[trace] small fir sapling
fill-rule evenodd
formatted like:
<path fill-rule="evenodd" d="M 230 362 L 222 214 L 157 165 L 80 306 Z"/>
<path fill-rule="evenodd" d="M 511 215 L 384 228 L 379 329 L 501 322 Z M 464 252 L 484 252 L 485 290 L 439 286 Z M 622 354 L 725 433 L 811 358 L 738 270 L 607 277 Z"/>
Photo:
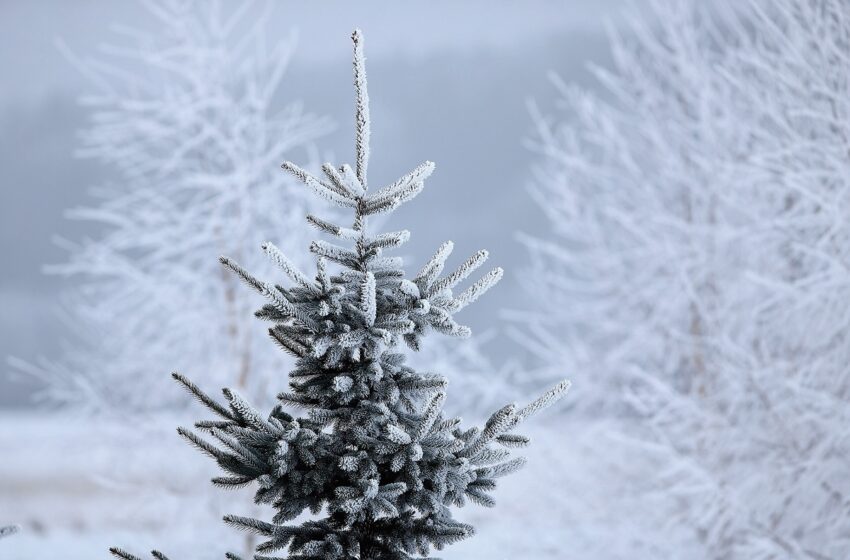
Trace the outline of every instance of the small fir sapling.
<path fill-rule="evenodd" d="M 354 212 L 352 227 L 344 227 L 310 214 L 306 219 L 320 231 L 347 243 L 340 245 L 323 240 L 313 241 L 309 250 L 316 255 L 317 275 L 310 279 L 270 242 L 261 247 L 291 280 L 291 287 L 260 281 L 228 257 L 221 257 L 224 265 L 269 301 L 256 315 L 273 323 L 268 332 L 278 345 L 298 359 L 289 381 L 291 391 L 278 394 L 279 404 L 265 417 L 234 390 L 224 389 L 225 404 L 221 404 L 179 373 L 172 376 L 215 415 L 215 419 L 197 422 L 195 431 L 180 427 L 179 434 L 216 461 L 226 474 L 212 479 L 216 487 L 233 488 L 256 483 L 255 503 L 271 505 L 275 513 L 270 521 L 226 515 L 226 524 L 264 536 L 254 559 L 327 560 L 403 560 L 428 556 L 431 547 L 438 549 L 472 535 L 474 527 L 454 520 L 451 507 L 471 502 L 492 507 L 496 479 L 522 467 L 523 457 L 511 457 L 510 449 L 527 445 L 530 439 L 513 431 L 522 421 L 563 397 L 570 384 L 564 380 L 525 408 L 510 404 L 493 413 L 483 427 L 461 428 L 461 418 L 447 418 L 442 411 L 448 381 L 440 375 L 412 370 L 396 347 L 403 341 L 416 351 L 430 330 L 453 336 L 468 337 L 471 329 L 456 322 L 453 315 L 476 300 L 503 276 L 500 267 L 490 271 L 460 293 L 454 289 L 486 261 L 487 251 L 479 251 L 448 275 L 441 276 L 453 244 L 446 241 L 415 277 L 406 280 L 400 257 L 385 256 L 383 251 L 402 245 L 410 235 L 406 230 L 375 234 L 367 231 L 368 216 L 391 211 L 418 195 L 435 165 L 428 161 L 390 185 L 371 193 L 367 188 L 370 123 L 361 33 L 353 32 L 356 105 L 356 166 L 323 166 L 324 178 L 315 177 L 289 161 L 282 165 L 317 195 Z M 139 560 L 117 547 L 110 552 L 124 560 Z M 297 524 L 288 524 L 308 510 L 314 518 Z M 295 417 L 286 408 L 306 409 L 306 415 Z M 164 560 L 163 554 L 154 550 L 153 557 Z"/>

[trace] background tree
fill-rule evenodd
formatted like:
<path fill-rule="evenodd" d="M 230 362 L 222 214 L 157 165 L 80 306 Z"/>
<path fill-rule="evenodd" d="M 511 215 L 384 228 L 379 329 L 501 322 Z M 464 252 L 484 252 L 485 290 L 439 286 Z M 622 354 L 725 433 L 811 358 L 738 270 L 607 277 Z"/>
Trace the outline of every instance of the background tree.
<path fill-rule="evenodd" d="M 16 533 L 19 529 L 19 527 L 15 525 L 6 526 L 0 527 L 0 538 L 6 537 Z"/>
<path fill-rule="evenodd" d="M 318 196 L 354 212 L 353 224 L 349 229 L 309 213 L 306 220 L 323 232 L 344 242 L 344 246 L 317 239 L 309 247 L 316 257 L 317 275 L 310 279 L 269 241 L 262 250 L 291 279 L 292 287 L 260 281 L 227 256 L 221 262 L 269 301 L 256 315 L 274 323 L 268 332 L 280 347 L 298 359 L 290 377 L 290 391 L 278 395 L 279 402 L 266 419 L 234 390 L 225 389 L 226 406 L 218 403 L 182 375 L 173 377 L 217 416 L 214 420 L 197 422 L 196 429 L 217 441 L 213 444 L 193 430 L 179 429 L 180 434 L 216 461 L 226 474 L 212 479 L 215 485 L 227 488 L 257 483 L 255 502 L 272 506 L 275 512 L 271 521 L 226 515 L 227 524 L 258 533 L 268 540 L 258 545 L 256 559 L 286 548 L 290 559 L 352 560 L 358 558 L 403 560 L 427 555 L 431 547 L 440 548 L 473 534 L 472 526 L 453 520 L 450 506 L 462 506 L 468 500 L 491 507 L 496 480 L 522 466 L 523 458 L 511 458 L 507 448 L 526 445 L 529 439 L 512 432 L 520 422 L 564 396 L 569 384 L 564 381 L 526 407 L 506 406 L 491 415 L 483 428 L 461 429 L 461 419 L 444 416 L 446 377 L 420 373 L 405 365 L 405 356 L 394 349 L 403 341 L 417 351 L 430 330 L 452 336 L 469 337 L 470 329 L 455 322 L 454 314 L 476 300 L 502 277 L 502 269 L 493 269 L 460 293 L 453 290 L 486 261 L 487 251 L 479 251 L 448 275 L 440 276 L 453 247 L 446 241 L 412 281 L 405 279 L 401 258 L 383 256 L 384 251 L 404 244 L 411 234 L 406 230 L 374 234 L 366 228 L 369 217 L 388 212 L 418 195 L 435 166 L 428 161 L 390 185 L 370 193 L 367 181 L 370 128 L 368 97 L 360 31 L 353 33 L 356 104 L 356 166 L 324 164 L 321 179 L 286 161 L 283 166 Z M 307 416 L 296 417 L 283 410 L 290 407 L 307 409 Z M 315 518 L 287 526 L 307 510 Z M 135 557 L 119 549 L 111 549 L 115 556 L 131 560 Z"/>
<path fill-rule="evenodd" d="M 783 0 L 740 3 L 656 2 L 649 14 L 636 14 L 626 33 L 613 36 L 614 71 L 597 73 L 609 94 L 591 95 L 559 83 L 566 115 L 556 123 L 539 117 L 536 147 L 542 155 L 533 191 L 552 223 L 553 239 L 524 237 L 533 259 L 529 286 L 545 300 L 546 314 L 525 317 L 518 336 L 541 357 L 540 376 L 549 377 L 555 364 L 586 371 L 595 358 L 596 397 L 581 399 L 630 410 L 647 420 L 637 435 L 647 455 L 663 456 L 650 488 L 661 522 L 643 538 L 663 544 L 670 525 L 691 528 L 700 556 L 715 558 L 841 558 L 850 553 L 848 498 L 850 490 L 844 473 L 850 442 L 845 435 L 850 394 L 848 288 L 848 184 L 850 113 L 847 97 L 850 22 L 842 2 Z"/>
<path fill-rule="evenodd" d="M 74 335 L 63 357 L 54 363 L 43 359 L 35 366 L 16 361 L 17 366 L 46 378 L 50 396 L 64 403 L 126 413 L 178 405 L 157 373 L 176 367 L 198 369 L 211 383 L 234 379 L 238 387 L 256 398 L 267 393 L 268 382 L 293 363 L 283 357 L 257 351 L 257 337 L 250 324 L 250 300 L 216 265 L 214 256 L 226 252 L 260 269 L 267 264 L 248 249 L 299 220 L 311 203 L 286 177 L 268 171 L 287 154 L 310 154 L 313 141 L 329 129 L 329 120 L 305 113 L 300 103 L 282 103 L 284 73 L 293 50 L 291 40 L 268 45 L 265 37 L 266 16 L 248 2 L 230 11 L 219 4 L 152 0 L 143 4 L 157 23 L 155 35 L 128 26 L 115 26 L 122 42 L 104 46 L 100 58 L 81 60 L 69 55 L 97 90 L 81 100 L 91 110 L 90 125 L 81 135 L 80 155 L 98 160 L 114 172 L 114 180 L 94 191 L 95 205 L 69 211 L 69 216 L 98 226 L 97 236 L 77 243 L 61 241 L 69 250 L 69 262 L 49 268 L 50 272 L 77 278 L 80 286 L 67 294 L 67 315 Z M 284 240 L 286 250 L 308 242 L 295 228 Z"/>

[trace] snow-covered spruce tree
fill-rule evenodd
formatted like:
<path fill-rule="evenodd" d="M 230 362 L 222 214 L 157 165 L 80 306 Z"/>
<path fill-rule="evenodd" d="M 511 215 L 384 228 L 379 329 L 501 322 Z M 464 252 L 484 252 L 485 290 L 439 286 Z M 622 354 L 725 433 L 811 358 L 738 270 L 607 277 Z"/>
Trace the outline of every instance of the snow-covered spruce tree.
<path fill-rule="evenodd" d="M 565 380 L 523 409 L 511 404 L 495 412 L 482 428 L 462 429 L 460 418 L 448 418 L 442 412 L 447 382 L 441 375 L 420 373 L 405 365 L 404 355 L 396 351 L 402 340 L 415 350 L 430 330 L 453 336 L 468 337 L 470 329 L 455 322 L 453 315 L 476 300 L 499 280 L 503 270 L 495 268 L 458 294 L 453 289 L 486 261 L 487 253 L 481 250 L 448 275 L 440 276 L 453 245 L 446 241 L 413 280 L 406 279 L 400 258 L 384 256 L 384 250 L 399 246 L 409 238 L 409 231 L 369 233 L 368 217 L 391 211 L 416 196 L 435 167 L 428 161 L 394 183 L 371 193 L 367 189 L 370 125 L 361 33 L 353 32 L 356 103 L 356 166 L 324 164 L 325 178 L 315 177 L 288 161 L 282 166 L 318 195 L 354 213 L 350 229 L 309 214 L 306 219 L 324 233 L 348 243 L 341 245 L 317 239 L 309 247 L 316 257 L 317 275 L 310 279 L 271 243 L 263 244 L 264 253 L 293 281 L 291 288 L 260 281 L 228 257 L 220 261 L 248 285 L 270 300 L 256 315 L 275 323 L 269 332 L 275 342 L 298 359 L 290 378 L 291 391 L 279 394 L 280 403 L 265 417 L 234 390 L 224 389 L 226 404 L 222 405 L 180 374 L 173 376 L 216 416 L 196 424 L 198 432 L 180 428 L 179 433 L 218 463 L 226 474 L 213 479 L 214 485 L 227 488 L 257 483 L 256 503 L 271 505 L 276 511 L 270 522 L 235 516 L 224 517 L 229 525 L 261 534 L 266 540 L 257 547 L 257 560 L 288 548 L 288 560 L 403 560 L 420 557 L 473 534 L 472 526 L 453 520 L 450 508 L 470 501 L 491 507 L 496 479 L 520 468 L 523 458 L 511 458 L 508 448 L 525 446 L 529 439 L 513 432 L 520 422 L 564 396 L 569 384 Z M 284 410 L 290 407 L 308 409 L 307 416 L 296 417 Z M 299 524 L 286 524 L 307 511 L 315 517 Z M 132 560 L 136 557 L 119 549 L 111 549 L 117 557 Z M 207 434 L 217 442 L 213 444 L 197 432 Z"/>
<path fill-rule="evenodd" d="M 584 364 L 592 355 L 605 395 L 624 395 L 646 421 L 633 449 L 642 442 L 645 456 L 633 456 L 630 467 L 648 459 L 662 466 L 647 479 L 618 467 L 624 479 L 645 481 L 649 493 L 632 497 L 658 516 L 657 529 L 639 533 L 660 551 L 653 556 L 682 556 L 669 548 L 671 526 L 687 529 L 694 556 L 706 558 L 847 558 L 850 554 L 850 482 L 846 475 L 850 413 L 850 315 L 845 304 L 850 296 L 848 198 L 850 119 L 847 84 L 850 79 L 850 20 L 845 2 L 791 0 L 705 3 L 669 0 L 630 19 L 629 28 L 613 39 L 614 69 L 599 74 L 610 95 L 602 96 L 564 87 L 564 116 L 555 124 L 541 120 L 535 192 L 551 219 L 553 235 L 547 239 L 526 238 L 534 258 L 532 288 L 544 298 L 546 313 L 530 319 L 525 339 L 548 364 Z"/>
<path fill-rule="evenodd" d="M 292 231 L 282 247 L 288 251 L 308 241 L 293 225 L 316 204 L 290 178 L 271 172 L 281 160 L 312 151 L 312 142 L 331 128 L 328 120 L 305 113 L 300 103 L 281 101 L 286 94 L 285 72 L 294 48 L 291 40 L 272 43 L 266 40 L 267 13 L 246 3 L 236 9 L 219 2 L 152 0 L 141 3 L 156 24 L 147 28 L 116 25 L 116 43 L 103 45 L 95 58 L 83 59 L 70 55 L 93 88 L 80 102 L 90 110 L 90 124 L 81 134 L 80 155 L 98 161 L 109 174 L 110 182 L 94 191 L 92 206 L 70 210 L 69 217 L 88 222 L 96 233 L 78 243 L 60 241 L 69 251 L 68 263 L 49 267 L 49 272 L 69 277 L 72 287 L 64 299 L 73 337 L 58 360 L 40 360 L 34 365 L 16 361 L 16 365 L 47 380 L 48 396 L 59 402 L 100 411 L 120 411 L 119 418 L 157 408 L 173 409 L 186 403 L 185 395 L 169 396 L 168 384 L 151 372 L 191 367 L 222 386 L 233 378 L 243 391 L 259 400 L 277 371 L 291 367 L 292 359 L 263 352 L 249 313 L 253 304 L 234 279 L 217 268 L 216 255 L 229 254 L 260 270 L 272 270 L 254 248 L 282 226 Z"/>

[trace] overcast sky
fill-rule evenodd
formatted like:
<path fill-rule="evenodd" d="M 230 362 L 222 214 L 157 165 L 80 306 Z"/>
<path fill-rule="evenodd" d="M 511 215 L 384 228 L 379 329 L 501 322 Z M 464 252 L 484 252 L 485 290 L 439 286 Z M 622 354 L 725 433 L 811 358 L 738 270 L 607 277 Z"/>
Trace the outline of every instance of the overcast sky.
<path fill-rule="evenodd" d="M 600 32 L 605 18 L 616 21 L 622 0 L 578 0 L 574 1 L 528 0 L 521 2 L 435 0 L 406 2 L 364 1 L 314 4 L 307 2 L 273 2 L 271 32 L 288 33 L 296 29 L 299 36 L 299 61 L 310 64 L 340 61 L 340 38 L 344 42 L 354 27 L 362 27 L 369 42 L 369 57 L 414 60 L 442 54 L 487 53 L 495 57 L 506 51 L 516 51 L 544 37 L 561 35 L 575 31 Z M 0 103 L 38 103 L 47 95 L 80 87 L 82 77 L 56 52 L 55 41 L 61 39 L 81 53 L 90 52 L 109 38 L 110 26 L 117 24 L 143 25 L 156 23 L 138 1 L 42 0 L 36 2 L 0 1 L 0 64 L 5 76 L 15 78 L 0 90 Z"/>
<path fill-rule="evenodd" d="M 586 69 L 588 62 L 607 64 L 604 23 L 616 22 L 622 3 L 616 0 L 498 2 L 434 0 L 426 2 L 274 3 L 269 34 L 298 32 L 298 47 L 280 96 L 286 101 L 301 99 L 310 112 L 330 115 L 338 125 L 319 147 L 347 160 L 352 145 L 349 34 L 354 27 L 361 27 L 366 35 L 373 123 L 373 175 L 379 182 L 391 179 L 426 159 L 437 162 L 437 172 L 415 205 L 404 206 L 392 220 L 413 232 L 410 252 L 421 260 L 443 240 L 452 238 L 461 254 L 489 248 L 493 262 L 506 268 L 507 280 L 487 298 L 488 304 L 470 309 L 472 327 L 491 326 L 502 307 L 522 308 L 531 304 L 520 290 L 517 275 L 526 261 L 513 237 L 516 230 L 542 232 L 541 214 L 524 193 L 533 157 L 520 143 L 532 126 L 525 103 L 531 98 L 550 109 L 555 96 L 546 74 L 553 70 L 567 80 L 593 86 Z M 0 162 L 0 249 L 4 253 L 0 286 L 0 355 L 57 357 L 63 331 L 56 321 L 63 280 L 42 275 L 42 264 L 61 261 L 64 254 L 50 242 L 55 234 L 74 239 L 87 233 L 86 226 L 65 221 L 63 210 L 87 203 L 87 190 L 102 180 L 104 171 L 92 162 L 74 159 L 75 133 L 85 124 L 86 112 L 75 101 L 87 83 L 56 47 L 60 40 L 82 58 L 110 39 L 112 23 L 153 26 L 156 22 L 134 2 L 57 1 L 0 2 Z M 5 366 L 0 374 L 0 406 L 25 404 L 36 383 L 11 379 Z"/>

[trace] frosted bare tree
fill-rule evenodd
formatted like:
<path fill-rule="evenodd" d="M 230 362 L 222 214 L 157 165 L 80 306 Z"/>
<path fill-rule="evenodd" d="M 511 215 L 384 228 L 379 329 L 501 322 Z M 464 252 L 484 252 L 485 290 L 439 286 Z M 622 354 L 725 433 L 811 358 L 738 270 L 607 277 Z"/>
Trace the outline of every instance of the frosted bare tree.
<path fill-rule="evenodd" d="M 638 436 L 648 453 L 665 457 L 650 486 L 661 500 L 658 530 L 643 537 L 661 543 L 671 523 L 693 529 L 692 542 L 709 558 L 846 558 L 850 552 L 850 482 L 846 476 L 850 442 L 846 434 L 850 413 L 850 315 L 847 303 L 850 292 L 850 97 L 850 19 L 845 2 L 781 0 L 775 2 L 711 3 L 662 1 L 632 19 L 626 31 L 613 37 L 614 70 L 597 74 L 608 93 L 596 96 L 559 83 L 565 112 L 557 121 L 538 117 L 537 149 L 541 153 L 532 192 L 551 221 L 553 235 L 545 239 L 523 236 L 532 257 L 532 293 L 543 294 L 547 313 L 521 315 L 516 335 L 542 357 L 539 376 L 551 376 L 552 368 L 594 372 L 595 379 L 576 380 L 596 387 L 578 400 L 622 408 L 624 402 L 646 420 Z"/>
<path fill-rule="evenodd" d="M 724 127 L 730 130 L 726 95 L 716 100 L 710 95 L 726 88 L 711 69 L 719 54 L 707 44 L 711 35 L 686 2 L 663 6 L 665 20 L 690 24 L 685 29 L 656 30 L 652 18 L 636 18 L 629 34 L 612 38 L 616 71 L 595 70 L 608 95 L 593 95 L 555 79 L 567 117 L 555 123 L 536 113 L 537 135 L 531 146 L 541 154 L 530 192 L 550 221 L 554 235 L 541 238 L 520 234 L 531 253 L 533 274 L 525 275 L 530 294 L 540 294 L 548 310 L 558 309 L 560 313 L 513 314 L 529 326 L 514 333 L 537 354 L 549 358 L 541 362 L 540 376 L 550 376 L 549 369 L 562 367 L 552 356 L 577 364 L 576 371 L 595 372 L 591 381 L 601 384 L 596 396 L 606 400 L 611 386 L 622 386 L 636 363 L 676 384 L 683 393 L 705 391 L 710 326 L 715 321 L 717 292 L 727 255 L 718 249 L 727 234 L 714 226 L 729 206 L 714 186 L 725 184 L 714 164 L 731 148 L 720 138 Z M 605 349 L 602 365 L 596 350 Z"/>
<path fill-rule="evenodd" d="M 275 353 L 257 350 L 259 328 L 247 313 L 256 303 L 217 265 L 216 256 L 225 252 L 263 269 L 267 265 L 254 249 L 268 238 L 296 254 L 310 243 L 302 229 L 288 229 L 285 224 L 300 223 L 311 203 L 291 180 L 273 170 L 286 157 L 311 157 L 312 141 L 330 129 L 328 120 L 305 113 L 300 103 L 285 103 L 284 73 L 294 48 L 291 40 L 266 44 L 267 10 L 247 3 L 227 10 L 217 3 L 150 0 L 143 4 L 154 23 L 136 28 L 117 26 L 118 44 L 103 45 L 96 59 L 71 58 L 90 79 L 95 91 L 81 100 L 91 110 L 90 125 L 82 133 L 80 155 L 97 160 L 111 170 L 112 181 L 94 191 L 94 204 L 68 212 L 71 218 L 89 221 L 100 228 L 97 236 L 77 243 L 61 242 L 70 249 L 68 263 L 50 267 L 50 272 L 76 278 L 80 286 L 68 295 L 68 316 L 77 335 L 60 361 L 16 364 L 48 379 L 50 396 L 69 403 L 125 412 L 175 406 L 167 387 L 169 370 L 190 366 L 216 385 L 233 382 L 255 398 L 265 394 L 268 380 L 282 378 L 291 365 Z"/>

